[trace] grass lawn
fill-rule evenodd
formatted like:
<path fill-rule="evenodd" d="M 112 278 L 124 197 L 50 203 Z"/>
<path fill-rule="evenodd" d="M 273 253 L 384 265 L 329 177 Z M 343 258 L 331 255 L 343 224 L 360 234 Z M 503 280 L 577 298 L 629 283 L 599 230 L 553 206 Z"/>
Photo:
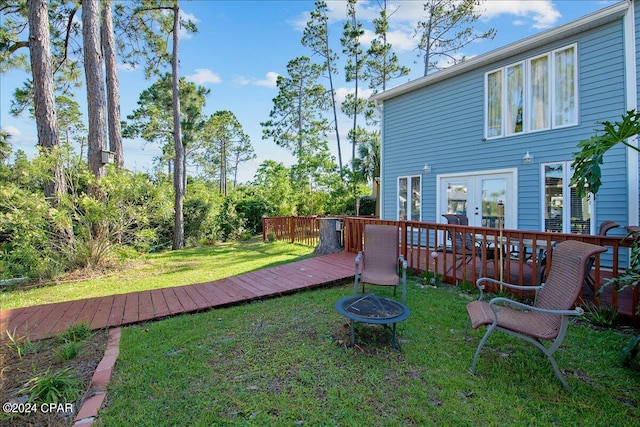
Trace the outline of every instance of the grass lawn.
<path fill-rule="evenodd" d="M 483 349 L 476 377 L 468 373 L 475 349 L 485 329 L 471 332 L 471 339 L 463 340 L 466 317 L 465 304 L 474 298 L 453 287 L 433 289 L 409 285 L 407 302 L 412 315 L 397 327 L 403 352 L 393 350 L 386 343 L 364 343 L 363 338 L 388 338 L 388 329 L 358 324 L 356 348 L 348 348 L 348 323 L 334 310 L 334 302 L 353 291 L 350 283 L 329 288 L 123 328 L 119 359 L 108 392 L 107 402 L 97 424 L 101 426 L 230 426 L 296 426 L 514 425 L 531 426 L 581 425 L 585 426 L 640 425 L 640 371 L 621 367 L 620 351 L 630 338 L 630 333 L 594 329 L 583 321 L 570 326 L 563 346 L 555 356 L 574 392 L 568 393 L 555 376 L 547 359 L 532 345 L 496 331 Z"/>
<path fill-rule="evenodd" d="M 0 307 L 6 309 L 110 295 L 212 281 L 223 278 L 308 257 L 313 251 L 312 247 L 280 242 L 265 244 L 257 236 L 250 240 L 221 243 L 216 245 L 150 254 L 133 263 L 126 269 L 109 274 L 105 274 L 98 278 L 85 280 L 66 277 L 57 282 L 39 286 L 21 287 L 12 290 L 0 292 Z"/>

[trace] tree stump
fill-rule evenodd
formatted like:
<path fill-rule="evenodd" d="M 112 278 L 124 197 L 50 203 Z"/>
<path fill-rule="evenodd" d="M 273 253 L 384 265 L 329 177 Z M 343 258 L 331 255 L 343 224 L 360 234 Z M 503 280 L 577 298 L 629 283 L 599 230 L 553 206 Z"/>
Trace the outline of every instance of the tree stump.
<path fill-rule="evenodd" d="M 342 251 L 343 249 L 340 242 L 339 235 L 337 230 L 338 218 L 318 218 L 320 235 L 319 236 L 319 243 L 313 253 L 314 256 L 321 255 L 325 255 Z"/>

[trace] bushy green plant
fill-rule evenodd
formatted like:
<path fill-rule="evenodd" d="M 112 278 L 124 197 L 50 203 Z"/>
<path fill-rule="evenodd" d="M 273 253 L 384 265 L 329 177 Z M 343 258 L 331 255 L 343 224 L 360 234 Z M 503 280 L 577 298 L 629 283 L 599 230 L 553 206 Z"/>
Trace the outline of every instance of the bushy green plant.
<path fill-rule="evenodd" d="M 371 195 L 360 196 L 360 203 L 359 214 L 362 216 L 375 215 L 376 205 L 376 197 Z"/>
<path fill-rule="evenodd" d="M 211 205 L 202 199 L 190 198 L 184 202 L 184 232 L 185 240 L 188 244 L 193 243 L 198 243 L 206 233 L 205 227 L 207 219 L 211 210 Z"/>
<path fill-rule="evenodd" d="M 68 368 L 57 370 L 53 372 L 47 371 L 43 374 L 31 378 L 20 391 L 20 393 L 28 393 L 31 402 L 55 403 L 66 402 L 73 402 L 79 397 L 82 391 L 80 385 L 80 381 L 74 373 Z"/>
<path fill-rule="evenodd" d="M 236 239 L 241 236 L 245 230 L 244 225 L 246 220 L 237 213 L 232 197 L 226 197 L 218 214 L 216 217 L 216 224 L 219 230 L 219 236 L 220 240 L 224 241 Z"/>
<path fill-rule="evenodd" d="M 19 359 L 22 360 L 23 356 L 30 353 L 34 353 L 38 351 L 39 346 L 37 341 L 33 342 L 26 337 L 27 336 L 17 337 L 15 329 L 13 332 L 6 330 L 5 332 L 9 341 L 5 344 L 8 349 L 15 352 Z"/>
<path fill-rule="evenodd" d="M 604 160 L 605 153 L 617 145 L 621 144 L 636 151 L 640 151 L 639 147 L 630 142 L 632 138 L 640 134 L 640 112 L 633 110 L 629 110 L 621 117 L 621 121 L 612 122 L 608 121 L 601 122 L 602 129 L 596 130 L 596 134 L 590 138 L 579 142 L 578 147 L 579 151 L 573 154 L 574 160 L 571 166 L 574 172 L 570 183 L 576 190 L 579 197 L 584 197 L 590 192 L 595 196 L 601 186 L 601 166 Z M 637 237 L 631 248 L 630 265 L 623 274 L 610 280 L 601 288 L 600 292 L 609 284 L 614 283 L 618 291 L 630 286 L 636 287 L 640 282 L 640 239 L 637 234 L 631 237 Z M 637 356 L 640 343 L 640 336 L 635 336 L 624 349 L 625 360 L 629 361 Z M 636 312 L 640 312 L 640 306 L 636 308 Z"/>
<path fill-rule="evenodd" d="M 617 322 L 619 313 L 617 309 L 608 305 L 596 305 L 590 302 L 585 302 L 584 306 L 585 312 L 583 316 L 588 322 L 596 326 L 611 328 L 615 326 Z"/>
<path fill-rule="evenodd" d="M 422 284 L 426 286 L 430 286 L 435 287 L 439 286 L 443 284 L 443 279 L 442 275 L 432 271 L 424 271 L 421 276 Z"/>
<path fill-rule="evenodd" d="M 58 349 L 54 349 L 53 351 L 57 358 L 61 361 L 65 361 L 73 359 L 78 356 L 79 348 L 79 344 L 75 342 L 69 342 L 64 344 Z"/>
<path fill-rule="evenodd" d="M 269 205 L 267 201 L 258 196 L 254 196 L 251 198 L 245 198 L 237 203 L 236 208 L 238 212 L 246 220 L 245 227 L 252 233 L 262 233 L 262 217 L 271 215 L 273 210 Z"/>
<path fill-rule="evenodd" d="M 86 339 L 91 336 L 91 331 L 89 325 L 85 323 L 75 323 L 67 328 L 59 337 L 62 341 L 67 342 L 78 342 Z"/>
<path fill-rule="evenodd" d="M 472 282 L 465 280 L 461 280 L 458 284 L 459 287 L 462 292 L 469 293 L 476 291 L 477 289 L 476 285 Z"/>
<path fill-rule="evenodd" d="M 25 276 L 34 278 L 54 275 L 62 270 L 62 261 L 54 245 L 55 239 L 54 230 L 55 218 L 61 211 L 52 208 L 46 201 L 42 192 L 36 193 L 23 189 L 12 183 L 0 186 L 0 278 L 20 277 Z"/>

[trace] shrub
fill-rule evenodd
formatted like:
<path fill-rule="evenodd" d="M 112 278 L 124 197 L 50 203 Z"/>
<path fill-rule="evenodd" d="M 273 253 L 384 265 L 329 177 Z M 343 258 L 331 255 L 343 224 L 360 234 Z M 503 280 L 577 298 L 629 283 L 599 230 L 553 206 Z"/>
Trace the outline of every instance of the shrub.
<path fill-rule="evenodd" d="M 68 342 L 58 349 L 53 351 L 60 361 L 65 361 L 73 359 L 78 355 L 79 349 L 79 344 L 75 342 Z"/>
<path fill-rule="evenodd" d="M 76 342 L 84 340 L 91 336 L 91 331 L 89 326 L 85 323 L 77 323 L 70 326 L 60 335 L 60 339 L 65 342 Z"/>
<path fill-rule="evenodd" d="M 190 198 L 185 200 L 183 213 L 184 217 L 184 237 L 186 242 L 195 243 L 201 241 L 206 233 L 205 227 L 207 219 L 211 210 L 211 205 L 202 199 L 196 199 Z"/>
<path fill-rule="evenodd" d="M 241 236 L 245 229 L 244 227 L 245 221 L 237 212 L 231 196 L 225 198 L 222 206 L 217 216 L 215 221 L 219 231 L 219 236 L 220 240 L 224 241 L 236 239 Z"/>
<path fill-rule="evenodd" d="M 603 305 L 596 305 L 590 302 L 585 302 L 585 307 L 584 305 L 585 312 L 583 316 L 588 322 L 596 326 L 611 328 L 616 325 L 618 318 L 618 310 L 614 307 Z"/>
<path fill-rule="evenodd" d="M 76 400 L 82 392 L 79 379 L 68 369 L 60 369 L 52 373 L 48 371 L 41 375 L 31 378 L 20 391 L 20 393 L 28 393 L 31 402 L 37 401 L 47 403 L 72 402 Z"/>
<path fill-rule="evenodd" d="M 0 187 L 0 278 L 23 277 L 49 277 L 63 271 L 63 266 L 60 254 L 56 252 L 54 244 L 55 217 L 64 214 L 59 210 L 53 209 L 46 201 L 43 193 L 32 193 L 18 187 L 14 184 L 9 183 Z"/>
<path fill-rule="evenodd" d="M 252 233 L 262 233 L 262 216 L 269 216 L 273 212 L 266 200 L 254 196 L 253 198 L 241 200 L 237 203 L 236 208 L 237 212 L 245 219 L 245 227 Z"/>
<path fill-rule="evenodd" d="M 423 285 L 436 287 L 439 286 L 443 284 L 443 276 L 440 274 L 430 271 L 426 271 L 421 275 L 422 283 Z M 462 288 L 462 283 L 461 286 Z"/>
<path fill-rule="evenodd" d="M 375 215 L 376 211 L 376 197 L 371 195 L 360 196 L 360 202 L 359 215 L 364 216 Z"/>
<path fill-rule="evenodd" d="M 26 337 L 20 337 L 16 336 L 15 331 L 12 334 L 10 330 L 5 330 L 6 334 L 9 341 L 5 344 L 8 349 L 15 352 L 21 361 L 24 355 L 37 352 L 39 348 L 38 342 L 33 342 Z"/>

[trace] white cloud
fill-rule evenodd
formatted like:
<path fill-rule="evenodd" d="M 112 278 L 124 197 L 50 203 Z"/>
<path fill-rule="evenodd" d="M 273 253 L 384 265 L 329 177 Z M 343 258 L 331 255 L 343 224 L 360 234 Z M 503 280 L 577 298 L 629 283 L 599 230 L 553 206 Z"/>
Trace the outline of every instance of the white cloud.
<path fill-rule="evenodd" d="M 185 76 L 186 80 L 200 85 L 207 84 L 218 84 L 222 82 L 221 78 L 219 76 L 208 69 L 203 69 L 199 68 L 195 69 L 195 73 L 190 75 Z"/>
<path fill-rule="evenodd" d="M 248 86 L 250 85 L 255 86 L 259 86 L 271 88 L 275 88 L 277 80 L 279 74 L 275 72 L 267 72 L 264 79 L 257 79 L 244 76 L 236 76 L 233 81 L 234 84 L 240 86 Z"/>
<path fill-rule="evenodd" d="M 417 40 L 413 36 L 413 30 L 409 31 L 394 30 L 387 33 L 387 40 L 397 52 L 407 52 L 415 49 L 417 44 Z"/>
<path fill-rule="evenodd" d="M 244 76 L 237 76 L 233 78 L 233 84 L 237 85 L 238 86 L 247 86 L 251 84 L 252 82 L 252 80 Z"/>
<path fill-rule="evenodd" d="M 355 88 L 340 87 L 335 90 L 336 94 L 336 102 L 339 106 L 345 100 L 347 95 L 351 93 L 352 95 L 355 91 Z M 361 99 L 368 99 L 373 93 L 373 89 L 360 89 L 357 96 Z"/>
<path fill-rule="evenodd" d="M 561 18 L 561 14 L 555 7 L 552 1 L 548 0 L 533 1 L 523 0 L 492 0 L 481 4 L 484 9 L 482 17 L 489 20 L 503 14 L 512 15 L 522 18 L 533 20 L 532 27 L 539 29 L 548 28 L 554 25 Z M 522 25 L 523 19 L 518 19 L 513 22 L 517 25 Z"/>
<path fill-rule="evenodd" d="M 186 12 L 185 13 L 184 9 L 180 9 L 180 18 L 183 20 L 187 21 L 189 20 L 196 24 L 201 21 L 194 15 Z M 180 40 L 192 39 L 193 35 L 192 33 L 187 32 L 185 28 L 181 26 L 178 33 Z"/>
<path fill-rule="evenodd" d="M 7 126 L 1 128 L 3 132 L 10 134 L 12 138 L 16 138 L 21 136 L 21 133 L 19 129 L 13 126 Z"/>
<path fill-rule="evenodd" d="M 35 121 L 26 118 L 24 119 L 20 119 L 16 122 L 17 126 L 10 125 L 4 126 L 0 129 L 10 135 L 9 142 L 14 150 L 19 149 L 25 150 L 29 154 L 33 154 L 35 151 L 35 147 L 38 141 L 36 132 Z"/>
<path fill-rule="evenodd" d="M 136 71 L 139 68 L 137 64 L 121 63 L 119 64 L 118 65 L 118 69 L 119 71 L 128 72 Z"/>
<path fill-rule="evenodd" d="M 277 79 L 279 75 L 278 73 L 274 72 L 268 72 L 265 79 L 259 80 L 253 83 L 257 86 L 262 86 L 266 87 L 275 88 L 276 86 Z"/>

